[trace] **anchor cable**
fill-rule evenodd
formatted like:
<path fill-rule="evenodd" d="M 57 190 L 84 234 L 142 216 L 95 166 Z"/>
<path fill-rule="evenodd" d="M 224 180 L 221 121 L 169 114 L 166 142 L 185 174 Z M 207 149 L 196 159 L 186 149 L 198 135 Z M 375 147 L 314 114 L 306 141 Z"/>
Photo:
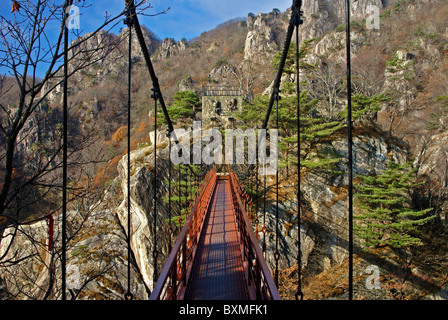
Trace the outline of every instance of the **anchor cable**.
<path fill-rule="evenodd" d="M 69 13 L 67 9 L 73 4 L 73 0 L 69 0 L 65 2 L 63 19 L 64 27 L 64 50 L 63 57 L 64 63 L 63 72 L 64 76 L 63 87 L 63 169 L 63 179 L 62 186 L 63 190 L 62 199 L 62 222 L 61 257 L 61 279 L 62 300 L 66 300 L 66 262 L 67 240 L 67 228 L 66 224 L 67 218 L 67 172 L 68 166 L 67 162 L 68 152 L 67 148 L 68 138 L 68 37 L 69 37 L 67 24 Z"/>
<path fill-rule="evenodd" d="M 154 271 L 153 281 L 156 282 L 158 277 L 157 262 L 158 255 L 157 244 L 157 184 L 157 102 L 159 97 L 156 89 L 153 87 L 151 98 L 154 99 L 154 162 L 153 185 L 154 192 L 153 203 L 153 238 L 154 236 L 153 245 L 153 273 Z"/>
<path fill-rule="evenodd" d="M 275 253 L 274 252 L 275 266 L 275 283 L 278 288 L 279 266 L 279 252 L 278 248 L 279 242 L 279 170 L 277 167 L 276 174 L 276 217 L 275 215 L 276 223 L 275 221 L 276 226 Z M 275 97 L 276 105 L 276 128 L 278 132 L 279 126 L 279 121 L 278 112 L 280 96 L 280 94 L 279 96 L 280 91 L 277 87 L 276 92 L 276 99 Z M 278 150 L 277 152 L 277 158 L 278 156 Z"/>
<path fill-rule="evenodd" d="M 131 292 L 131 214 L 130 179 L 130 165 L 131 127 L 131 97 L 132 75 L 132 22 L 133 18 L 130 11 L 127 12 L 127 17 L 124 22 L 128 27 L 129 36 L 128 51 L 128 85 L 127 96 L 128 100 L 127 111 L 127 147 L 128 151 L 127 158 L 127 230 L 128 234 L 127 239 L 127 252 L 128 256 L 127 275 L 127 291 L 125 294 L 125 300 L 132 300 L 133 296 Z"/>
<path fill-rule="evenodd" d="M 172 237 L 172 223 L 171 218 L 172 220 L 171 207 L 171 181 L 172 177 L 171 162 L 171 138 L 170 133 L 167 134 L 169 141 L 169 148 L 168 163 L 169 167 L 168 180 L 168 214 L 169 218 L 168 219 L 169 223 L 168 230 L 169 239 L 168 243 L 169 245 L 168 252 L 171 252 L 172 248 L 172 243 L 171 245 Z"/>
<path fill-rule="evenodd" d="M 293 18 L 296 28 L 296 32 L 295 36 L 296 44 L 295 48 L 296 52 L 296 80 L 297 106 L 297 145 L 298 169 L 297 176 L 298 174 L 297 201 L 297 220 L 298 228 L 297 247 L 298 251 L 297 256 L 298 274 L 297 285 L 297 289 L 295 295 L 296 300 L 303 300 L 302 283 L 302 277 L 301 273 L 302 265 L 301 258 L 302 254 L 301 249 L 301 190 L 301 163 L 300 154 L 301 149 L 300 144 L 301 136 L 300 132 L 301 128 L 300 119 L 300 76 L 299 71 L 300 73 L 299 38 L 299 28 L 300 24 L 303 24 L 303 20 L 301 18 L 302 13 L 301 8 L 302 2 L 295 2 L 293 14 Z"/>
<path fill-rule="evenodd" d="M 350 0 L 346 0 L 346 46 L 347 80 L 347 110 L 348 108 L 347 124 L 348 157 L 348 177 L 349 181 L 348 190 L 348 208 L 349 230 L 349 300 L 353 300 L 353 166 L 352 143 L 353 145 L 352 136 L 352 102 L 351 97 L 352 93 L 351 86 L 351 71 L 350 28 Z"/>

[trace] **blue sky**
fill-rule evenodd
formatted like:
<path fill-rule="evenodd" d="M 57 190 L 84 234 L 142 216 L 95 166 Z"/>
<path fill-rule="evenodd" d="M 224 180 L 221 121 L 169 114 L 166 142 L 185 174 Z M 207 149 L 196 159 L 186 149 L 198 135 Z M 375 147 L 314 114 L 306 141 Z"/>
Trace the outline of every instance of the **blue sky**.
<path fill-rule="evenodd" d="M 144 12 L 151 15 L 169 8 L 171 9 L 165 14 L 154 17 L 148 17 L 140 16 L 141 24 L 145 25 L 162 39 L 168 37 L 179 40 L 184 37 L 188 39 L 198 36 L 204 31 L 208 31 L 220 24 L 230 19 L 241 17 L 246 17 L 249 12 L 257 13 L 260 12 L 270 12 L 273 8 L 277 8 L 283 11 L 292 5 L 292 0 L 198 0 L 149 0 L 148 2 L 152 7 Z M 91 5 L 90 7 L 81 9 L 81 29 L 87 32 L 96 26 L 100 25 L 104 18 L 106 10 L 109 14 L 118 14 L 124 7 L 124 0 L 86 0 L 85 4 Z M 9 17 L 10 15 L 12 0 L 0 0 L 0 14 Z"/>

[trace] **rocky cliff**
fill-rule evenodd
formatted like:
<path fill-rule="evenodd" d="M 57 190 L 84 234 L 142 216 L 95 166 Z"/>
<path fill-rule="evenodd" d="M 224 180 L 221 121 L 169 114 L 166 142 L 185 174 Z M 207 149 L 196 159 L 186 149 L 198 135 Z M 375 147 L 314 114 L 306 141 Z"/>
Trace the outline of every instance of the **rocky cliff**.
<path fill-rule="evenodd" d="M 157 167 L 157 182 L 154 186 L 154 147 L 147 147 L 131 152 L 130 192 L 131 196 L 131 231 L 130 236 L 132 249 L 135 256 L 137 265 L 141 271 L 145 284 L 152 289 L 154 285 L 154 258 L 153 251 L 156 244 L 158 253 L 157 266 L 157 271 L 160 273 L 169 254 L 168 249 L 170 239 L 167 232 L 168 228 L 168 215 L 164 201 L 160 198 L 167 193 L 167 187 L 166 182 L 168 178 L 167 145 L 165 144 L 165 149 L 160 148 L 157 156 L 158 160 Z M 122 194 L 127 196 L 127 158 L 123 157 L 119 164 L 119 180 L 121 183 Z M 118 215 L 121 225 L 126 226 L 128 222 L 127 199 L 125 196 L 118 209 Z M 157 198 L 157 209 L 154 211 L 154 194 Z M 154 235 L 154 223 L 157 226 Z"/>
<path fill-rule="evenodd" d="M 186 51 L 186 50 L 188 46 L 186 39 L 182 39 L 181 41 L 177 42 L 173 39 L 169 38 L 165 38 L 162 43 L 161 47 L 159 49 L 159 53 L 155 55 L 159 59 L 166 59 L 173 56 Z"/>

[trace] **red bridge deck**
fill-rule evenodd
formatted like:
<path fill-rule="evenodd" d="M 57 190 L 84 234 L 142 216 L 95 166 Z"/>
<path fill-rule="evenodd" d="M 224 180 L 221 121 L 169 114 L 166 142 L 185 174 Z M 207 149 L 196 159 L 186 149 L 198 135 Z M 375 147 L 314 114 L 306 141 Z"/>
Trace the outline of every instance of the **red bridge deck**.
<path fill-rule="evenodd" d="M 191 209 L 189 214 L 156 284 L 150 296 L 150 300 L 266 300 L 279 300 L 280 296 L 253 231 L 247 212 L 250 211 L 250 202 L 246 203 L 248 196 L 239 183 L 236 173 L 229 171 L 227 175 L 218 175 L 215 168 L 204 177 L 202 190 Z"/>
<path fill-rule="evenodd" d="M 237 300 L 248 299 L 248 295 L 244 276 L 243 262 L 239 242 L 235 216 L 231 197 L 230 184 L 226 177 L 219 179 L 213 196 L 209 210 L 205 219 L 203 231 L 198 244 L 197 255 L 193 267 L 190 281 L 185 298 L 191 300 L 220 300 L 224 299 Z"/>

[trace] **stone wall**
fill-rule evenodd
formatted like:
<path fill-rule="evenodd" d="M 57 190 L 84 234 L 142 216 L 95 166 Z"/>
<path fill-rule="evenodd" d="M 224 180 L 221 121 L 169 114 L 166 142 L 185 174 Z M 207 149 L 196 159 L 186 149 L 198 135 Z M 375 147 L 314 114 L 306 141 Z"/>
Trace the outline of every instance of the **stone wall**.
<path fill-rule="evenodd" d="M 202 120 L 204 125 L 210 123 L 210 119 L 214 117 L 219 121 L 225 124 L 229 122 L 229 117 L 233 117 L 234 114 L 242 110 L 242 104 L 243 100 L 241 96 L 202 96 Z"/>

